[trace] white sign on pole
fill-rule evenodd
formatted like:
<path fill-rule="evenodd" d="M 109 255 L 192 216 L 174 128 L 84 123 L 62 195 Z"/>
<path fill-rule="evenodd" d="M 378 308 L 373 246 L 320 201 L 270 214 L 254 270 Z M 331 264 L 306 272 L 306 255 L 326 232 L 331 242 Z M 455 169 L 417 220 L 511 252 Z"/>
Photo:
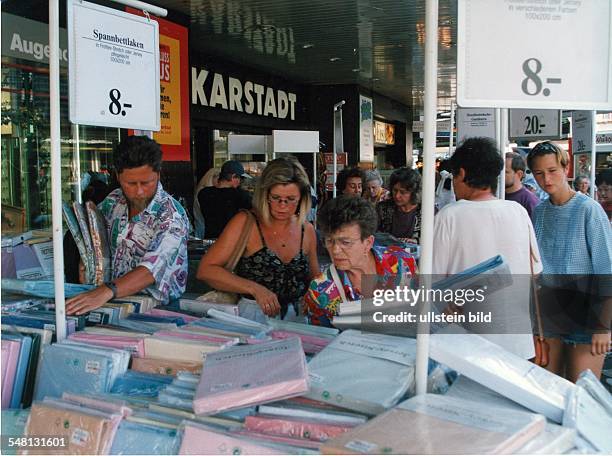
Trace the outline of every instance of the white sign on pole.
<path fill-rule="evenodd" d="M 118 10 L 78 0 L 68 0 L 69 93 L 71 122 L 80 124 L 133 129 L 160 131 L 159 37 L 158 22 Z"/>
<path fill-rule="evenodd" d="M 572 115 L 572 150 L 574 154 L 588 152 L 592 151 L 593 126 L 592 121 L 592 111 L 574 111 Z"/>
<path fill-rule="evenodd" d="M 509 119 L 509 134 L 510 138 L 559 139 L 561 136 L 561 120 L 562 118 L 560 110 L 533 110 L 511 109 Z"/>
<path fill-rule="evenodd" d="M 457 136 L 457 146 L 466 139 L 472 137 L 486 137 L 496 139 L 496 133 L 495 114 L 494 109 L 486 108 L 481 109 L 473 108 L 458 108 L 456 116 Z"/>
<path fill-rule="evenodd" d="M 487 107 L 573 109 L 596 109 L 607 110 L 612 108 L 612 2 L 608 0 L 569 1 L 551 0 L 458 0 L 457 101 L 461 107 Z M 490 33 L 492 25 L 496 33 Z"/>
<path fill-rule="evenodd" d="M 373 106 L 373 102 L 371 98 L 360 95 L 360 145 L 359 162 L 374 162 L 374 139 Z"/>

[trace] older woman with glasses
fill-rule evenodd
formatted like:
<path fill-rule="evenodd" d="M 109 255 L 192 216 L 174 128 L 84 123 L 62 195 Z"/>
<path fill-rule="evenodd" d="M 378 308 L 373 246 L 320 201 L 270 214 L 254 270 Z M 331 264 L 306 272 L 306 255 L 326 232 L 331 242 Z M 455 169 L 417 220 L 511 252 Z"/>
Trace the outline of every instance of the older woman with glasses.
<path fill-rule="evenodd" d="M 341 196 L 326 203 L 319 212 L 318 223 L 324 238 L 324 242 L 333 264 L 310 283 L 304 302 L 304 308 L 311 324 L 329 326 L 333 325 L 333 317 L 338 314 L 339 305 L 344 301 L 353 301 L 362 299 L 363 276 L 370 274 L 384 277 L 401 273 L 416 274 L 416 262 L 414 257 L 400 246 L 383 247 L 375 244 L 374 236 L 377 226 L 377 216 L 373 205 L 363 199 L 346 196 Z"/>
<path fill-rule="evenodd" d="M 316 249 L 316 235 L 313 226 L 304 220 L 310 209 L 311 201 L 309 180 L 303 168 L 297 160 L 290 158 L 279 158 L 270 162 L 264 170 L 256 186 L 253 202 L 253 214 L 255 218 L 255 227 L 245 234 L 248 238 L 245 250 L 233 273 L 225 269 L 234 247 L 240 241 L 249 213 L 239 212 L 228 224 L 216 242 L 202 259 L 196 276 L 218 290 L 238 293 L 242 296 L 239 302 L 241 316 L 258 321 L 265 321 L 265 316 L 285 318 L 288 312 L 299 314 L 298 303 L 306 291 L 308 283 L 319 271 Z"/>

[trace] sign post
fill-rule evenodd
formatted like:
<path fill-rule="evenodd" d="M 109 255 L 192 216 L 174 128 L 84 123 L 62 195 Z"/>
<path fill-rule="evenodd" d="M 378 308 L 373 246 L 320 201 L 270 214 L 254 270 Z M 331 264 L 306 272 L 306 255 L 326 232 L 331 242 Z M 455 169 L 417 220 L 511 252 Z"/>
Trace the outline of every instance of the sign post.
<path fill-rule="evenodd" d="M 156 21 L 84 1 L 68 0 L 68 27 L 70 120 L 74 123 L 89 125 L 159 131 L 160 127 L 159 27 Z"/>
<path fill-rule="evenodd" d="M 593 0 L 577 2 L 544 2 L 536 0 L 509 1 L 505 0 L 459 0 L 458 9 L 457 99 L 459 106 L 467 107 L 541 108 L 604 110 L 612 109 L 612 3 L 608 0 Z M 495 24 L 495 34 L 491 36 L 491 24 Z"/>

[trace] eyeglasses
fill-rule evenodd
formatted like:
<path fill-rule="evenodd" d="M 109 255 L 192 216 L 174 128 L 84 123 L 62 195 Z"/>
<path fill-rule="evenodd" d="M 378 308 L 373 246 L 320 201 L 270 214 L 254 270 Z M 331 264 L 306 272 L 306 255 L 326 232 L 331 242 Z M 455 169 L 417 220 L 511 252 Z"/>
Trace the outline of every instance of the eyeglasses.
<path fill-rule="evenodd" d="M 299 201 L 299 197 L 291 197 L 283 198 L 277 195 L 270 195 L 268 201 L 273 204 L 279 205 L 284 204 L 292 206 L 293 205 L 297 205 Z"/>
<path fill-rule="evenodd" d="M 324 243 L 325 247 L 331 250 L 337 244 L 341 250 L 347 250 L 354 246 L 358 242 L 362 239 L 339 238 L 333 238 L 329 237 L 324 239 Z"/>

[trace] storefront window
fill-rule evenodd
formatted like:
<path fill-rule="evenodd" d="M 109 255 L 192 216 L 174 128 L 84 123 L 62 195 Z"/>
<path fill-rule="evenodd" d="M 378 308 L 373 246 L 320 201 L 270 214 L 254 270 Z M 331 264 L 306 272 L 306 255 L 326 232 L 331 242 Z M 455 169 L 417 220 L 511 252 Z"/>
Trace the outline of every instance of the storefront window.
<path fill-rule="evenodd" d="M 1 175 L 2 179 L 1 200 L 4 209 L 23 213 L 23 225 L 13 230 L 48 229 L 51 225 L 51 174 L 49 100 L 49 67 L 47 63 L 31 59 L 26 55 L 22 58 L 5 55 L 3 46 L 1 80 Z M 96 173 L 94 177 L 107 181 L 112 160 L 112 148 L 119 136 L 119 130 L 115 129 L 72 125 L 68 119 L 68 89 L 67 66 L 63 61 L 60 80 L 61 102 L 61 147 L 62 199 L 67 202 L 75 200 L 91 177 L 90 172 Z M 46 24 L 2 14 L 2 27 L 11 26 L 17 20 L 22 21 L 20 32 L 23 39 L 30 33 L 40 33 L 40 29 L 48 30 Z M 10 229 L 3 218 L 3 233 Z"/>

